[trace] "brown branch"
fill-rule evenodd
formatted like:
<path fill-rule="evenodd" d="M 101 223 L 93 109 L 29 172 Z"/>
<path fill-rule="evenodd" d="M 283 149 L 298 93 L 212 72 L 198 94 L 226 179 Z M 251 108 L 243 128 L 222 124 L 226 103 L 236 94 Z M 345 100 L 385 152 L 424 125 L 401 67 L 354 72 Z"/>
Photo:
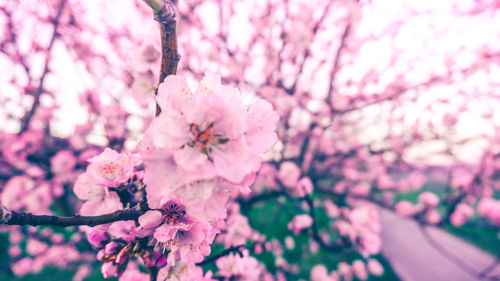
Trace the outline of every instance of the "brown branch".
<path fill-rule="evenodd" d="M 138 209 L 127 209 L 115 211 L 115 212 L 97 216 L 83 216 L 77 215 L 69 217 L 65 217 L 45 215 L 35 215 L 30 213 L 10 211 L 5 206 L 0 206 L 0 224 L 15 225 L 30 225 L 34 226 L 41 225 L 51 225 L 64 227 L 71 226 L 78 226 L 83 225 L 94 226 L 118 221 L 137 220 L 145 211 Z"/>
<path fill-rule="evenodd" d="M 175 5 L 177 1 L 175 0 L 142 0 L 151 7 L 155 14 L 155 19 L 160 23 L 161 35 L 162 54 L 160 72 L 158 85 L 155 90 L 155 94 L 157 94 L 158 87 L 168 75 L 175 74 L 177 73 L 177 68 L 180 57 L 177 47 L 176 20 L 177 9 Z M 161 109 L 157 103 L 156 110 L 156 116 L 160 115 Z"/>

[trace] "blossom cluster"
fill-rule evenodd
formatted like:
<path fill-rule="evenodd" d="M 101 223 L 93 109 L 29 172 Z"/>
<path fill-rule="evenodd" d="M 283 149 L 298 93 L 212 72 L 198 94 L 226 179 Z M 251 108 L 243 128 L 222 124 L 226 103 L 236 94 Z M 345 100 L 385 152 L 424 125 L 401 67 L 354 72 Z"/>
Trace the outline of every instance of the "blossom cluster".
<path fill-rule="evenodd" d="M 199 280 L 198 270 L 195 264 L 200 262 L 211 253 L 211 246 L 216 236 L 226 224 L 227 213 L 226 202 L 240 193 L 248 193 L 261 163 L 260 153 L 266 152 L 277 140 L 276 127 L 279 117 L 268 102 L 262 99 L 241 95 L 236 88 L 222 85 L 219 76 L 208 72 L 198 85 L 197 91 L 192 92 L 183 76 L 169 75 L 160 86 L 156 100 L 162 111 L 151 123 L 138 147 L 138 154 L 123 154 L 107 148 L 99 155 L 89 159 L 89 164 L 85 173 L 79 176 L 74 187 L 75 194 L 82 200 L 86 200 L 79 212 L 84 215 L 97 215 L 123 209 L 124 192 L 129 191 L 129 195 L 139 191 L 137 181 L 144 187 L 147 210 L 138 220 L 138 226 L 125 222 L 118 222 L 105 226 L 99 226 L 87 231 L 90 242 L 99 249 L 98 259 L 104 261 L 103 272 L 105 277 L 122 275 L 131 256 L 136 255 L 140 257 L 143 265 L 161 267 L 159 275 L 173 281 L 172 276 L 183 276 L 181 280 Z M 128 206 L 137 206 L 138 201 L 128 200 Z M 260 270 L 256 271 L 254 280 L 258 280 Z"/>

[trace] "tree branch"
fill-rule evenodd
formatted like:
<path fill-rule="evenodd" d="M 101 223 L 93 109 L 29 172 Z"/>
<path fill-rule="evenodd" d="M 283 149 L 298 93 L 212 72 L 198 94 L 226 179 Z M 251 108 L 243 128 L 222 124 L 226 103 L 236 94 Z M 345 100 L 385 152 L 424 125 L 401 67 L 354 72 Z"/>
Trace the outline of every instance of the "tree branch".
<path fill-rule="evenodd" d="M 65 217 L 45 215 L 35 215 L 30 213 L 10 211 L 5 206 L 0 206 L 0 224 L 15 225 L 31 225 L 35 226 L 40 225 L 51 225 L 64 227 L 71 226 L 77 226 L 84 225 L 93 226 L 110 223 L 116 221 L 137 220 L 145 211 L 138 209 L 129 209 L 119 210 L 112 213 L 96 216 L 83 216 L 77 215 L 69 217 Z"/>
<path fill-rule="evenodd" d="M 162 54 L 160 72 L 159 81 L 155 91 L 155 96 L 157 93 L 158 87 L 168 75 L 175 74 L 177 73 L 177 67 L 180 59 L 180 55 L 177 50 L 176 18 L 176 0 L 142 0 L 151 7 L 155 14 L 155 19 L 160 23 L 161 35 Z M 156 116 L 160 115 L 161 109 L 157 103 L 156 110 Z"/>

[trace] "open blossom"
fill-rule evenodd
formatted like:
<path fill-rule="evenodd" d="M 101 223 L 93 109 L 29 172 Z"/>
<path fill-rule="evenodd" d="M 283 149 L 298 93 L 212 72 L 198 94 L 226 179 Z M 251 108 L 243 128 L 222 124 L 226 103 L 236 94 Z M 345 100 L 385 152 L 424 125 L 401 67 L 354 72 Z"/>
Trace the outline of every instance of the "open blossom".
<path fill-rule="evenodd" d="M 122 205 L 118 196 L 114 191 L 110 192 L 107 188 L 94 182 L 94 180 L 86 173 L 80 175 L 75 183 L 73 190 L 77 197 L 82 200 L 87 200 L 82 206 L 80 210 L 80 215 L 97 215 L 115 211 L 122 208 Z"/>
<path fill-rule="evenodd" d="M 121 183 L 125 182 L 127 180 L 133 175 L 134 167 L 140 163 L 140 159 L 138 155 L 134 154 L 127 154 L 119 153 L 107 147 L 101 154 L 88 160 L 90 163 L 87 168 L 87 172 L 92 181 L 98 184 L 108 187 L 114 187 Z"/>
<path fill-rule="evenodd" d="M 217 231 L 207 223 L 200 222 L 190 217 L 186 211 L 186 207 L 179 202 L 174 200 L 169 200 L 160 210 L 150 211 L 147 212 L 139 218 L 140 227 L 136 231 L 136 236 L 143 237 L 152 235 L 162 249 L 169 250 L 168 261 L 170 265 L 175 265 L 177 260 L 194 263 L 199 262 L 210 253 L 210 245 L 215 237 Z"/>
<path fill-rule="evenodd" d="M 268 102 L 258 99 L 251 104 L 245 105 L 242 97 L 236 88 L 221 85 L 220 77 L 213 73 L 207 73 L 200 83 L 196 92 L 190 90 L 184 77 L 173 75 L 168 76 L 159 88 L 157 100 L 163 112 L 154 120 L 146 133 L 142 151 L 156 150 L 165 151 L 172 155 L 179 172 L 189 177 L 181 177 L 187 182 L 198 179 L 206 179 L 219 176 L 233 183 L 240 183 L 248 175 L 258 170 L 261 160 L 257 154 L 264 152 L 272 146 L 278 138 L 274 131 L 279 117 Z"/>

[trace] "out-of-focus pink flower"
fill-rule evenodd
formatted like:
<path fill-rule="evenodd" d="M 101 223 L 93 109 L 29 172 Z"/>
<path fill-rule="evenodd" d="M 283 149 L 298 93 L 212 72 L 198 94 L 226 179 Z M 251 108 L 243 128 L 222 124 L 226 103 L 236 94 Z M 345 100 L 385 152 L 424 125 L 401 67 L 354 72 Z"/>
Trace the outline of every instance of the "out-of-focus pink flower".
<path fill-rule="evenodd" d="M 25 275 L 30 272 L 33 266 L 33 259 L 29 258 L 24 258 L 14 263 L 11 267 L 12 272 L 17 276 L 21 276 Z"/>
<path fill-rule="evenodd" d="M 395 210 L 397 214 L 403 217 L 409 217 L 413 216 L 417 213 L 419 212 L 419 208 L 416 206 L 407 201 L 399 201 L 395 206 Z"/>
<path fill-rule="evenodd" d="M 496 200 L 492 198 L 486 197 L 487 198 L 482 198 L 479 203 L 477 208 L 480 215 L 485 217 L 490 220 L 495 224 L 500 225 L 500 200 Z"/>
<path fill-rule="evenodd" d="M 107 261 L 102 265 L 101 270 L 102 273 L 104 278 L 117 277 L 118 277 L 118 266 L 112 261 Z"/>
<path fill-rule="evenodd" d="M 297 183 L 300 177 L 301 173 L 300 168 L 294 163 L 290 161 L 285 161 L 281 163 L 278 173 L 278 177 L 279 179 L 283 184 L 283 185 L 290 188 L 294 187 Z"/>
<path fill-rule="evenodd" d="M 441 216 L 437 210 L 435 209 L 430 209 L 426 211 L 425 217 L 426 221 L 432 224 L 436 224 L 441 221 Z"/>
<path fill-rule="evenodd" d="M 293 238 L 289 236 L 288 235 L 285 239 L 285 245 L 287 249 L 292 250 L 293 250 L 295 246 L 295 242 Z"/>
<path fill-rule="evenodd" d="M 377 177 L 377 187 L 381 189 L 391 189 L 395 187 L 396 185 L 396 184 L 390 177 L 390 176 L 385 173 L 381 174 Z"/>
<path fill-rule="evenodd" d="M 334 203 L 330 200 L 325 200 L 324 202 L 324 206 L 327 212 L 328 216 L 332 218 L 336 218 L 340 215 L 340 211 L 336 204 Z"/>
<path fill-rule="evenodd" d="M 62 173 L 66 173 L 70 171 L 75 167 L 76 163 L 76 158 L 72 152 L 67 150 L 61 150 L 55 155 L 50 159 L 51 167 L 52 172 L 56 174 Z"/>
<path fill-rule="evenodd" d="M 450 222 L 454 225 L 456 226 L 460 226 L 464 224 L 468 219 L 474 215 L 474 209 L 470 206 L 469 205 L 464 203 L 461 203 L 456 206 L 455 211 L 451 214 L 450 218 Z"/>
<path fill-rule="evenodd" d="M 332 281 L 332 280 L 328 274 L 327 268 L 324 265 L 320 264 L 321 265 L 316 265 L 312 268 L 310 276 L 310 280 L 313 281 Z"/>
<path fill-rule="evenodd" d="M 36 239 L 30 238 L 29 237 L 26 247 L 26 249 L 29 254 L 33 256 L 36 256 L 44 252 L 48 249 L 48 245 Z"/>
<path fill-rule="evenodd" d="M 260 280 L 260 277 L 263 272 L 263 266 L 253 257 L 251 257 L 246 253 L 241 257 L 238 255 L 233 254 L 220 258 L 215 262 L 219 270 L 220 275 L 228 278 L 233 276 L 238 277 L 242 280 L 252 281 L 255 280 L 255 281 Z"/>
<path fill-rule="evenodd" d="M 149 275 L 145 273 L 140 272 L 138 269 L 134 268 L 127 268 L 120 277 L 119 280 L 120 281 L 145 281 L 150 280 Z"/>
<path fill-rule="evenodd" d="M 115 104 L 108 106 L 103 109 L 101 113 L 105 120 L 104 127 L 107 138 L 121 138 L 125 137 L 126 126 L 126 122 L 128 114 L 122 107 L 119 103 L 115 103 Z"/>
<path fill-rule="evenodd" d="M 146 71 L 144 72 L 136 72 L 133 74 L 132 95 L 137 102 L 142 105 L 146 105 L 153 100 L 154 95 L 153 93 L 156 86 L 156 78 L 152 71 Z"/>
<path fill-rule="evenodd" d="M 288 224 L 288 228 L 296 233 L 298 233 L 302 230 L 309 227 L 313 224 L 313 220 L 312 219 L 309 215 L 305 214 L 301 214 L 303 215 L 298 215 L 294 217 L 290 223 Z"/>
<path fill-rule="evenodd" d="M 353 279 L 353 275 L 351 267 L 345 262 L 340 262 L 337 266 L 337 271 L 339 275 L 344 279 L 342 280 L 350 281 Z"/>
<path fill-rule="evenodd" d="M 474 174 L 471 172 L 464 169 L 458 169 L 454 171 L 453 171 L 451 179 L 450 185 L 455 188 L 464 187 L 468 186 L 472 181 L 474 178 Z"/>
<path fill-rule="evenodd" d="M 83 266 L 79 266 L 78 269 L 74 275 L 72 281 L 83 281 L 92 271 L 92 267 L 89 265 L 81 265 Z"/>
<path fill-rule="evenodd" d="M 380 235 L 373 233 L 366 233 L 361 235 L 360 239 L 361 239 L 360 243 L 361 247 L 361 251 L 362 253 L 371 254 L 377 254 L 379 253 L 381 249 L 382 243 L 380 236 Z"/>
<path fill-rule="evenodd" d="M 425 192 L 421 193 L 418 198 L 420 202 L 421 202 L 427 206 L 430 207 L 435 207 L 438 205 L 439 205 L 440 200 L 438 196 L 434 193 L 430 192 Z"/>
<path fill-rule="evenodd" d="M 367 280 L 368 278 L 368 273 L 364 262 L 360 260 L 355 260 L 352 265 L 352 270 L 355 276 L 360 280 Z"/>
<path fill-rule="evenodd" d="M 368 259 L 367 264 L 368 269 L 371 275 L 380 276 L 384 273 L 384 269 L 383 267 L 377 260 L 373 259 Z"/>
<path fill-rule="evenodd" d="M 426 180 L 426 176 L 422 173 L 418 171 L 413 171 L 409 176 L 407 180 L 408 180 L 408 184 L 410 189 L 412 190 L 416 190 L 422 187 L 424 184 Z"/>
<path fill-rule="evenodd" d="M 312 193 L 314 189 L 313 183 L 309 177 L 302 177 L 298 182 L 296 186 L 296 193 L 298 197 L 304 197 L 307 195 Z"/>

